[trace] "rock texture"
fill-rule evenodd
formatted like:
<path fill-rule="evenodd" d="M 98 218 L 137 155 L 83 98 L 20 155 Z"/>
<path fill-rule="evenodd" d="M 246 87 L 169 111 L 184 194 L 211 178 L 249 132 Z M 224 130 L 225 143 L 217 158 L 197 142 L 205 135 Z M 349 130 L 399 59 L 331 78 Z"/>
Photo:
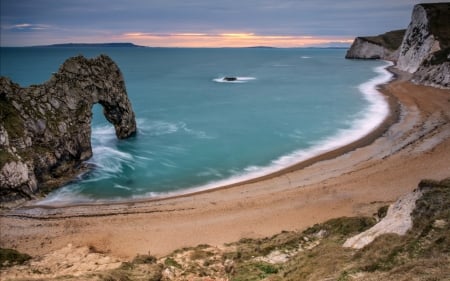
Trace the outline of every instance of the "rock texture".
<path fill-rule="evenodd" d="M 23 88 L 4 77 L 0 77 L 0 203 L 13 202 L 18 200 L 34 198 L 38 193 L 45 193 L 69 181 L 83 169 L 83 162 L 92 156 L 91 139 L 92 106 L 97 103 L 103 105 L 105 118 L 114 125 L 117 137 L 123 139 L 134 135 L 136 131 L 135 116 L 128 98 L 122 74 L 117 66 L 109 57 L 103 55 L 93 59 L 87 59 L 81 56 L 68 59 L 47 83 Z"/>
<path fill-rule="evenodd" d="M 345 247 L 349 247 L 357 249 L 360 249 L 371 243 L 376 238 L 381 235 L 389 233 L 394 233 L 400 235 L 405 235 L 407 231 L 411 228 L 413 224 L 411 214 L 416 205 L 416 201 L 422 196 L 422 191 L 417 190 L 404 196 L 397 200 L 394 204 L 390 206 L 385 217 L 375 225 L 369 229 L 357 235 L 347 239 L 343 245 Z"/>
<path fill-rule="evenodd" d="M 411 21 L 399 45 L 397 50 L 393 50 L 394 44 L 390 44 L 383 39 L 383 35 L 372 37 L 357 37 L 347 53 L 346 58 L 357 58 L 368 59 L 366 58 L 392 60 L 397 62 L 397 68 L 413 74 L 411 80 L 417 83 L 442 88 L 450 88 L 450 3 L 435 3 L 433 4 L 417 4 L 413 9 Z"/>
<path fill-rule="evenodd" d="M 346 58 L 353 59 L 374 59 L 397 60 L 399 48 L 402 42 L 403 37 L 405 33 L 405 30 L 397 30 L 389 32 L 377 36 L 367 37 L 357 37 L 346 54 Z"/>
<path fill-rule="evenodd" d="M 423 84 L 445 88 L 450 88 L 450 3 L 437 3 L 435 4 L 420 4 L 415 6 L 412 15 L 411 23 L 409 25 L 400 49 L 397 67 L 401 70 L 413 73 L 413 81 Z"/>

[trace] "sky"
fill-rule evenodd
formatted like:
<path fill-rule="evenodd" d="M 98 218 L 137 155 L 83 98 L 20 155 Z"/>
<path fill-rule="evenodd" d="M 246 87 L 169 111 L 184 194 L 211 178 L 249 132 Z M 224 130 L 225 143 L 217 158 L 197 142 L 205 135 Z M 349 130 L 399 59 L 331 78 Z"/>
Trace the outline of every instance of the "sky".
<path fill-rule="evenodd" d="M 138 45 L 158 47 L 238 47 L 261 46 L 286 47 L 331 46 L 348 46 L 356 36 L 374 35 L 397 29 L 406 28 L 410 20 L 413 6 L 418 3 L 447 1 L 382 0 L 150 0 L 0 0 L 0 46 L 28 46 L 69 43 L 131 42 Z"/>

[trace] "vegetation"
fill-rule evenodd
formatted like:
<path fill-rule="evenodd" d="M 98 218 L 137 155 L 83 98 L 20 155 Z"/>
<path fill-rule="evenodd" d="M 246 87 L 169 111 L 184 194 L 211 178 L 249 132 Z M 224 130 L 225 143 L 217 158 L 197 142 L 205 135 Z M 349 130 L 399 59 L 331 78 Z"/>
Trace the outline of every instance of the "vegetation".
<path fill-rule="evenodd" d="M 6 98 L 6 97 L 0 94 L 0 122 L 4 127 L 8 133 L 10 139 L 13 139 L 22 137 L 24 132 L 24 122 L 18 111 L 12 105 Z"/>
<path fill-rule="evenodd" d="M 418 187 L 425 193 L 417 202 L 413 215 L 413 228 L 404 236 L 393 234 L 386 234 L 379 237 L 372 243 L 360 250 L 341 247 L 344 241 L 348 238 L 369 228 L 386 215 L 388 207 L 383 205 L 373 217 L 363 217 L 337 218 L 313 226 L 302 232 L 284 231 L 269 238 L 257 239 L 245 239 L 229 244 L 222 250 L 206 245 L 178 250 L 165 259 L 161 266 L 172 272 L 173 280 L 190 280 L 204 276 L 227 278 L 232 281 L 281 280 L 337 280 L 341 281 L 360 280 L 446 280 L 450 274 L 450 179 L 441 181 L 423 180 Z"/>
<path fill-rule="evenodd" d="M 18 252 L 18 251 L 11 249 L 0 248 L 0 269 L 4 267 L 7 267 L 15 265 L 20 265 L 31 259 L 31 258 L 32 257 L 27 254 Z"/>
<path fill-rule="evenodd" d="M 303 231 L 284 231 L 271 237 L 260 239 L 243 239 L 219 248 L 207 245 L 180 249 L 168 256 L 160 259 L 150 255 L 139 255 L 129 262 L 125 262 L 117 269 L 84 276 L 82 280 L 121 281 L 144 280 L 194 280 L 269 281 L 334 280 L 340 281 L 391 280 L 450 280 L 450 178 L 442 181 L 425 180 L 420 183 L 418 188 L 424 193 L 416 203 L 416 207 L 412 214 L 413 227 L 406 235 L 386 234 L 380 236 L 367 246 L 359 250 L 341 247 L 346 239 L 371 227 L 387 213 L 387 206 L 383 206 L 371 217 L 346 217 L 333 219 L 321 224 L 317 224 Z M 67 279 L 79 280 L 75 276 Z"/>
<path fill-rule="evenodd" d="M 450 3 L 435 3 L 431 4 L 421 4 L 427 11 L 430 16 L 431 21 L 430 22 L 430 28 L 433 34 L 438 37 L 441 44 L 441 49 L 450 48 L 450 24 L 449 20 L 450 14 Z"/>
<path fill-rule="evenodd" d="M 406 31 L 407 30 L 404 29 L 400 30 L 396 30 L 388 32 L 385 33 L 380 35 L 375 36 L 361 37 L 364 39 L 372 43 L 386 47 L 386 48 L 391 50 L 395 50 L 399 48 L 403 40 Z"/>
<path fill-rule="evenodd" d="M 119 268 L 110 271 L 101 275 L 100 280 L 105 281 L 131 281 L 138 280 L 153 281 L 157 281 L 161 280 L 162 276 L 162 265 L 157 264 L 157 258 L 149 254 L 147 255 L 138 255 L 130 262 L 124 262 Z"/>

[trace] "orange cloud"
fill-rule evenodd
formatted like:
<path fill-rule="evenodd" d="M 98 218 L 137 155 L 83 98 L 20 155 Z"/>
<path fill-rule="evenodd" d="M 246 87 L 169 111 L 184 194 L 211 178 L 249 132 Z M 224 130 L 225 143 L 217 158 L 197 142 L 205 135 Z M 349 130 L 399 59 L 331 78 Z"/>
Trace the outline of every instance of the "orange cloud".
<path fill-rule="evenodd" d="M 166 33 L 162 34 L 156 33 L 150 33 L 132 32 L 124 34 L 117 39 L 126 40 L 130 40 L 137 44 L 148 46 L 163 47 L 239 47 L 262 46 L 285 47 L 302 47 L 322 45 L 336 42 L 341 43 L 346 43 L 350 44 L 354 38 L 334 37 L 297 36 L 291 35 L 260 35 L 252 33 L 234 32 L 227 32 L 214 34 L 198 33 Z"/>

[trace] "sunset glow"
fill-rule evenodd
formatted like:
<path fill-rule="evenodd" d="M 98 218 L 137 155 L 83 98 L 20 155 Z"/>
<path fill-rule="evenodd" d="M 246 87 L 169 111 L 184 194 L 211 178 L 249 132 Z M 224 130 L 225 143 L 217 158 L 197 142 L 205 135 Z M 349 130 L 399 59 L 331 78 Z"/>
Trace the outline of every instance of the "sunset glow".
<path fill-rule="evenodd" d="M 117 40 L 131 41 L 139 45 L 161 47 L 243 47 L 260 46 L 283 47 L 298 47 L 319 46 L 338 43 L 343 44 L 350 44 L 354 38 L 338 37 L 300 36 L 290 35 L 259 35 L 254 33 L 236 32 L 228 32 L 212 34 L 200 33 L 169 33 L 165 34 L 153 33 L 131 32 L 118 37 Z"/>

